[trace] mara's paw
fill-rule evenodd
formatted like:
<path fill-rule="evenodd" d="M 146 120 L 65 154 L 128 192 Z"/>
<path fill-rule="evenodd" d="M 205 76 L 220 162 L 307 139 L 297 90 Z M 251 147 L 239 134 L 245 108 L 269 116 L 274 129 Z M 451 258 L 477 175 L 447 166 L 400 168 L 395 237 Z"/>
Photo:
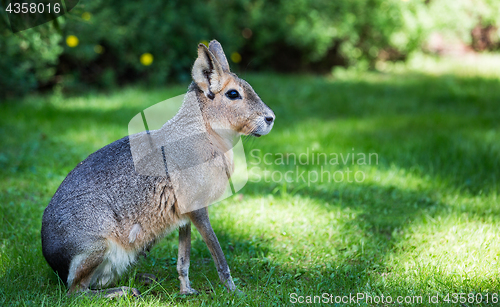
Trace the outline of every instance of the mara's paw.
<path fill-rule="evenodd" d="M 182 289 L 181 290 L 179 293 L 182 295 L 198 295 L 199 293 L 198 291 L 194 289 L 189 286 L 189 287 Z"/>
<path fill-rule="evenodd" d="M 107 298 L 113 298 L 130 295 L 134 297 L 138 298 L 142 297 L 140 291 L 135 288 L 132 288 L 123 286 L 123 287 L 112 288 L 108 289 L 98 290 L 96 292 L 102 295 Z"/>
<path fill-rule="evenodd" d="M 158 281 L 157 277 L 155 275 L 147 273 L 138 273 L 137 275 L 136 273 L 135 280 L 139 283 L 140 283 L 144 285 L 149 285 L 157 283 Z"/>

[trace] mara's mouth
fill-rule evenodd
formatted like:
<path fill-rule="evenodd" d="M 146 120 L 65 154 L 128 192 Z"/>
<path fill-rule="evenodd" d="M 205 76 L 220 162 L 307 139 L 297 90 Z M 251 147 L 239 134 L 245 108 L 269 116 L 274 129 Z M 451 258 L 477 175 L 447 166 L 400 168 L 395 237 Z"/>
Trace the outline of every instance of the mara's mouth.
<path fill-rule="evenodd" d="M 257 137 L 261 137 L 261 134 L 260 134 L 253 132 L 252 131 L 251 135 Z"/>

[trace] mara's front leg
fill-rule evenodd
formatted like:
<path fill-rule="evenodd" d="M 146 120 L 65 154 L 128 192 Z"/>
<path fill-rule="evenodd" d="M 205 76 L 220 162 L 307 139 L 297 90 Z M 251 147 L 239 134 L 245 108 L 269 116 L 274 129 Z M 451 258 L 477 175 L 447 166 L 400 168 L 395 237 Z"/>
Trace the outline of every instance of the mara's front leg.
<path fill-rule="evenodd" d="M 177 270 L 179 275 L 180 285 L 180 294 L 197 294 L 198 292 L 191 287 L 188 275 L 189 271 L 190 261 L 191 237 L 191 223 L 189 220 L 186 225 L 179 227 L 179 244 L 178 251 Z"/>
<path fill-rule="evenodd" d="M 203 238 L 211 254 L 218 272 L 219 277 L 221 281 L 229 291 L 235 291 L 236 288 L 232 279 L 228 265 L 224 255 L 217 238 L 213 230 L 209 220 L 208 211 L 206 207 L 190 212 L 187 214 Z"/>

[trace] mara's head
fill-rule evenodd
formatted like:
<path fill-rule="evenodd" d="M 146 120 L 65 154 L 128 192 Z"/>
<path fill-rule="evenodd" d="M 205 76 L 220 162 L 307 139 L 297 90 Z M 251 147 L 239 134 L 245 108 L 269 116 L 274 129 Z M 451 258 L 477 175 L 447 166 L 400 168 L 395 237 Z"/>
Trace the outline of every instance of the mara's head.
<path fill-rule="evenodd" d="M 198 57 L 193 65 L 192 76 L 194 82 L 195 88 L 198 92 L 198 98 L 205 118 L 214 131 L 230 131 L 242 135 L 251 135 L 259 137 L 269 133 L 273 126 L 275 117 L 273 112 L 260 98 L 249 84 L 245 80 L 238 78 L 235 74 L 230 72 L 229 65 L 221 45 L 215 40 L 210 42 L 208 49 L 204 44 L 198 44 Z"/>

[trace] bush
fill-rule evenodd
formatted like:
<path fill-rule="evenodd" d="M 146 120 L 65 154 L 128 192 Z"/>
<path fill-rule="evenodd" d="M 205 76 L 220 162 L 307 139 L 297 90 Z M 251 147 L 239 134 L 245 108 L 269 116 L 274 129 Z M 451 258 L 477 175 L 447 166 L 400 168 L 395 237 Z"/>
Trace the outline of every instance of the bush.
<path fill-rule="evenodd" d="M 326 60 L 332 53 L 346 65 L 355 65 L 362 61 L 373 63 L 385 49 L 401 57 L 418 48 L 426 33 L 420 25 L 425 3 L 416 1 L 406 2 L 399 0 L 370 0 L 318 1 L 296 0 L 258 1 L 238 0 L 229 2 L 218 0 L 209 1 L 193 0 L 188 2 L 153 0 L 146 3 L 113 0 L 88 2 L 74 9 L 77 18 L 68 19 L 65 28 L 65 35 L 77 35 L 81 44 L 76 48 L 66 47 L 65 52 L 69 62 L 76 63 L 82 79 L 82 70 L 91 70 L 99 72 L 89 81 L 106 84 L 100 79 L 107 68 L 112 67 L 118 81 L 143 80 L 161 85 L 171 78 L 183 81 L 189 79 L 189 70 L 196 52 L 195 46 L 198 42 L 217 38 L 223 45 L 228 55 L 237 52 L 243 56 L 242 64 L 246 67 L 251 59 L 253 68 L 267 67 L 288 70 L 294 70 L 306 67 L 311 63 L 329 64 Z M 151 66 L 141 65 L 140 56 L 145 53 L 152 53 L 154 60 Z M 104 48 L 104 54 L 98 54 L 94 50 L 102 50 L 100 46 Z M 237 54 L 232 60 L 239 63 Z"/>
<path fill-rule="evenodd" d="M 58 73 L 67 87 L 89 84 L 107 87 L 133 81 L 160 85 L 172 80 L 184 82 L 190 80 L 189 71 L 196 53 L 196 44 L 215 38 L 221 42 L 234 68 L 272 69 L 286 71 L 309 70 L 330 72 L 332 65 L 356 66 L 364 68 L 374 67 L 376 60 L 405 60 L 410 53 L 420 49 L 431 31 L 438 31 L 484 49 L 485 44 L 479 44 L 476 37 L 496 36 L 486 41 L 498 41 L 498 26 L 500 22 L 500 3 L 496 0 L 332 0 L 240 0 L 228 1 L 218 0 L 204 1 L 200 0 L 180 1 L 151 0 L 147 2 L 108 0 L 81 1 L 70 13 L 61 18 L 62 31 L 59 35 L 49 24 L 23 32 L 22 36 L 11 36 L 0 44 L 0 51 L 8 56 L 0 58 L 0 68 L 7 72 L 0 76 L 3 88 L 19 93 L 43 83 L 53 75 L 53 66 L 62 49 L 56 45 L 62 38 L 77 37 L 72 44 L 64 44 L 64 51 L 59 58 Z M 140 61 L 146 53 L 151 61 Z"/>
<path fill-rule="evenodd" d="M 383 50 L 391 50 L 403 56 L 417 49 L 425 36 L 426 31 L 422 24 L 422 10 L 426 9 L 422 1 L 403 2 L 399 0 L 355 0 L 333 1 L 281 0 L 272 2 L 262 1 L 247 6 L 249 12 L 248 23 L 253 28 L 257 29 L 253 46 L 247 45 L 247 49 L 252 47 L 255 54 L 269 46 L 276 46 L 263 55 L 269 62 L 285 53 L 287 48 L 298 49 L 302 56 L 299 60 L 306 63 L 323 61 L 328 53 L 336 52 L 346 65 L 355 65 L 364 62 L 373 63 Z"/>
<path fill-rule="evenodd" d="M 52 79 L 54 75 L 58 58 L 64 49 L 60 45 L 61 36 L 55 29 L 52 23 L 48 23 L 43 25 L 14 34 L 6 27 L 0 28 L 0 36 L 2 36 L 0 43 L 0 98 L 22 95 L 42 85 Z M 7 26 L 4 19 L 0 17 L 0 24 Z"/>
<path fill-rule="evenodd" d="M 218 37 L 224 44 L 226 51 L 235 51 L 236 43 L 231 45 L 227 29 L 221 29 L 216 19 L 212 17 L 211 6 L 204 1 L 195 0 L 190 2 L 154 0 L 146 2 L 109 0 L 111 1 L 93 1 L 73 9 L 79 18 L 67 19 L 64 31 L 66 35 L 76 35 L 79 40 L 79 44 L 76 48 L 65 47 L 65 61 L 69 63 L 70 68 L 67 72 L 77 69 L 77 71 L 88 70 L 96 74 L 86 81 L 96 82 L 102 85 L 106 85 L 102 78 L 106 70 L 108 78 L 111 70 L 118 82 L 122 82 L 142 80 L 153 84 L 162 84 L 173 78 L 179 81 L 186 81 L 190 79 L 189 69 L 196 54 L 196 45 L 201 41 L 208 40 L 212 37 Z M 141 61 L 141 55 L 150 53 L 154 59 L 151 65 L 144 65 Z M 79 17 L 84 16 L 87 20 Z"/>

